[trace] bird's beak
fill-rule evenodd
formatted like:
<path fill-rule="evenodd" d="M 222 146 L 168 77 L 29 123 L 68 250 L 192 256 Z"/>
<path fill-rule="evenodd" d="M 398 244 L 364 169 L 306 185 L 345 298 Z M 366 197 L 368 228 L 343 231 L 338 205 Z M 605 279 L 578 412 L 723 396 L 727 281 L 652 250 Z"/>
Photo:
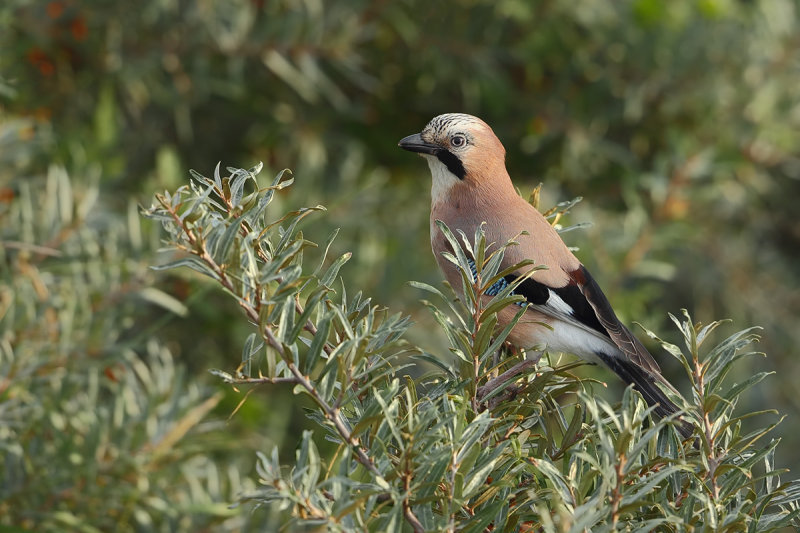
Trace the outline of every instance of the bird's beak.
<path fill-rule="evenodd" d="M 435 155 L 439 151 L 441 150 L 441 147 L 426 142 L 422 139 L 420 134 L 414 134 L 404 138 L 399 141 L 398 146 L 406 150 L 423 154 Z"/>

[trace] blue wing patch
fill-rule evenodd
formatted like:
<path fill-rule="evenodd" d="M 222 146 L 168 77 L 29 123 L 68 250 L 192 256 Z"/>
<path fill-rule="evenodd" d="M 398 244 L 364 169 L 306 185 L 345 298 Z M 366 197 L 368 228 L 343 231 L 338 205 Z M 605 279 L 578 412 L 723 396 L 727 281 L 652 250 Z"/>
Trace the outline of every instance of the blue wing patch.
<path fill-rule="evenodd" d="M 497 281 L 484 292 L 488 296 L 495 296 L 508 287 L 509 282 L 506 278 L 502 278 Z M 477 271 L 476 266 L 474 262 L 471 258 L 468 258 L 470 269 L 472 273 L 473 277 L 477 277 Z M 527 302 L 521 301 L 522 302 L 517 302 L 514 304 L 521 306 L 526 306 Z M 512 290 L 511 295 L 517 295 Z"/>

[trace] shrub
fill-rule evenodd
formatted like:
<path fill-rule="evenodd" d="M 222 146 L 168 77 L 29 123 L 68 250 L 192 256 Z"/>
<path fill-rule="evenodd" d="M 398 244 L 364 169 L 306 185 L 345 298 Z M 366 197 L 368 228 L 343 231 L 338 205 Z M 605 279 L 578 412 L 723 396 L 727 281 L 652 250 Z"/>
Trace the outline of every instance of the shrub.
<path fill-rule="evenodd" d="M 177 258 L 159 269 L 186 266 L 216 281 L 234 299 L 253 328 L 234 371 L 213 370 L 214 375 L 235 386 L 288 386 L 313 400 L 308 416 L 318 424 L 318 432 L 304 432 L 292 465 L 281 464 L 277 450 L 258 456 L 259 489 L 241 498 L 257 505 L 274 504 L 297 524 L 325 526 L 332 530 L 413 531 L 530 531 L 681 530 L 698 527 L 716 531 L 767 531 L 798 523 L 799 482 L 783 483 L 772 459 L 779 442 L 766 437 L 777 422 L 745 432 L 743 420 L 758 414 L 737 410 L 743 392 L 767 376 L 761 372 L 738 384 L 725 381 L 736 360 L 755 354 L 748 349 L 757 338 L 752 328 L 737 332 L 708 349 L 708 337 L 721 323 L 695 324 L 687 313 L 673 320 L 684 339 L 684 348 L 661 341 L 662 346 L 682 363 L 693 389 L 683 415 L 696 426 L 695 436 L 683 443 L 671 420 L 654 420 L 637 394 L 629 387 L 617 407 L 592 395 L 593 380 L 580 379 L 571 372 L 577 364 L 546 357 L 538 366 L 518 364 L 517 354 L 502 349 L 509 328 L 498 331 L 495 312 L 520 300 L 508 287 L 487 304 L 477 297 L 503 275 L 498 269 L 507 243 L 489 252 L 482 231 L 473 236 L 455 235 L 442 225 L 456 253 L 449 257 L 462 271 L 464 299 L 451 290 L 416 284 L 433 294 L 439 303 L 425 302 L 450 341 L 450 357 L 425 353 L 402 339 L 410 321 L 337 284 L 337 276 L 350 254 L 326 259 L 335 232 L 321 248 L 323 257 L 315 267 L 304 266 L 304 254 L 315 245 L 297 227 L 304 218 L 323 209 L 319 206 L 278 214 L 269 209 L 275 194 L 292 183 L 283 171 L 266 187 L 258 182 L 259 166 L 248 170 L 229 168 L 230 175 L 221 177 L 218 166 L 212 179 L 193 172 L 195 182 L 159 196 L 145 215 L 161 221 Z M 323 458 L 318 445 L 322 437 L 337 444 L 333 454 Z"/>
<path fill-rule="evenodd" d="M 205 420 L 224 395 L 191 377 L 185 365 L 153 334 L 164 317 L 154 311 L 160 307 L 182 315 L 187 309 L 174 298 L 157 289 L 147 266 L 149 242 L 141 227 L 135 203 L 129 203 L 127 217 L 107 216 L 98 200 L 96 186 L 75 186 L 63 169 L 53 166 L 46 177 L 19 180 L 0 205 L 0 269 L 3 281 L 0 287 L 0 529 L 7 531 L 196 531 L 213 524 L 231 526 L 239 519 L 225 504 L 231 492 L 244 489 L 235 469 L 212 456 L 227 447 L 220 426 Z M 144 316 L 160 317 L 149 323 Z"/>

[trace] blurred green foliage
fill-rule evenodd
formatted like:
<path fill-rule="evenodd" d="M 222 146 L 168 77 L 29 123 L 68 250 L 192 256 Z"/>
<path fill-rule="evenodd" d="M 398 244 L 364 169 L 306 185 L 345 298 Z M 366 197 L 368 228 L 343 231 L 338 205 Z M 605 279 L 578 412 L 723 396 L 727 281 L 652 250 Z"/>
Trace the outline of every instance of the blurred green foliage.
<path fill-rule="evenodd" d="M 209 1 L 144 0 L 136 5 L 78 0 L 7 0 L 0 5 L 0 196 L 4 257 L 17 257 L 8 240 L 49 247 L 52 237 L 25 228 L 52 213 L 54 198 L 97 197 L 74 221 L 76 227 L 128 227 L 136 203 L 147 203 L 153 191 L 186 183 L 185 168 L 210 169 L 218 162 L 248 164 L 264 160 L 268 173 L 291 166 L 299 177 L 297 186 L 276 196 L 277 207 L 326 204 L 330 215 L 307 224 L 319 235 L 341 226 L 334 252 L 355 254 L 343 273 L 347 282 L 410 314 L 418 324 L 408 332 L 412 340 L 429 349 L 446 345 L 443 337 L 431 338 L 431 320 L 417 301 L 422 294 L 406 280 L 439 281 L 428 245 L 428 175 L 423 163 L 396 149 L 396 140 L 418 130 L 435 114 L 456 111 L 474 113 L 489 122 L 508 149 L 508 168 L 524 194 L 542 180 L 548 203 L 580 195 L 588 199 L 573 212 L 570 222 L 592 221 L 593 229 L 566 234 L 626 322 L 635 318 L 668 338 L 665 312 L 687 307 L 697 320 L 731 316 L 737 323 L 763 325 L 762 348 L 772 356 L 739 366 L 740 379 L 761 370 L 778 371 L 772 387 L 756 387 L 749 397 L 754 409 L 774 407 L 791 415 L 777 431 L 789 440 L 775 461 L 800 470 L 796 456 L 782 453 L 800 446 L 794 378 L 799 374 L 800 269 L 796 268 L 800 241 L 794 206 L 800 194 L 800 84 L 797 0 L 599 1 L 462 0 L 454 2 Z M 145 340 L 160 339 L 196 384 L 209 366 L 226 367 L 239 352 L 246 328 L 233 319 L 237 308 L 194 277 L 162 277 L 158 289 L 187 307 L 192 320 L 180 319 L 144 298 L 131 298 L 115 315 L 101 316 L 105 308 L 89 308 L 106 320 L 131 314 L 110 329 L 104 347 L 138 336 L 137 354 L 146 357 Z M 258 391 L 233 418 L 237 435 L 251 435 L 224 455 L 245 460 L 267 442 L 293 445 L 307 423 L 287 390 Z M 139 246 L 117 245 L 114 252 L 148 265 L 158 239 L 145 224 Z M 68 256 L 75 267 L 107 271 L 111 254 Z M 69 174 L 70 194 L 46 190 L 54 172 Z M 240 398 L 230 393 L 216 407 L 219 420 L 231 414 Z M 87 291 L 113 295 L 109 279 L 95 274 Z M 46 256 L 43 268 L 57 283 L 62 259 Z M 6 264 L 3 284 L 14 292 L 20 275 Z M 53 351 L 56 368 L 69 368 L 63 347 Z M 3 316 L 4 332 L 23 327 Z M 9 216 L 29 203 L 28 219 Z"/>
<path fill-rule="evenodd" d="M 0 526 L 18 526 L 20 531 L 151 531 L 197 530 L 214 523 L 235 527 L 242 521 L 225 505 L 231 494 L 253 484 L 239 476 L 237 460 L 218 423 L 207 419 L 224 395 L 204 387 L 154 334 L 145 315 L 159 308 L 185 316 L 186 306 L 154 286 L 143 251 L 152 249 L 140 226 L 137 207 L 131 203 L 127 216 L 98 216 L 99 191 L 90 185 L 76 192 L 63 169 L 53 166 L 45 179 L 17 182 L 16 198 L 0 211 L 2 243 L 0 259 L 3 281 L 0 297 Z"/>

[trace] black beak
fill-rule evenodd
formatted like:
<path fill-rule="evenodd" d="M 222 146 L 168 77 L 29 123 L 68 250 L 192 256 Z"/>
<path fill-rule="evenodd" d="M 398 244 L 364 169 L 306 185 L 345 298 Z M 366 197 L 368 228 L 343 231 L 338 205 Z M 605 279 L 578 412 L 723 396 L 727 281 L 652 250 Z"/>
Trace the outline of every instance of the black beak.
<path fill-rule="evenodd" d="M 398 146 L 408 151 L 432 155 L 436 155 L 442 148 L 433 144 L 427 143 L 422 139 L 420 134 L 414 134 L 404 138 L 399 141 Z"/>

